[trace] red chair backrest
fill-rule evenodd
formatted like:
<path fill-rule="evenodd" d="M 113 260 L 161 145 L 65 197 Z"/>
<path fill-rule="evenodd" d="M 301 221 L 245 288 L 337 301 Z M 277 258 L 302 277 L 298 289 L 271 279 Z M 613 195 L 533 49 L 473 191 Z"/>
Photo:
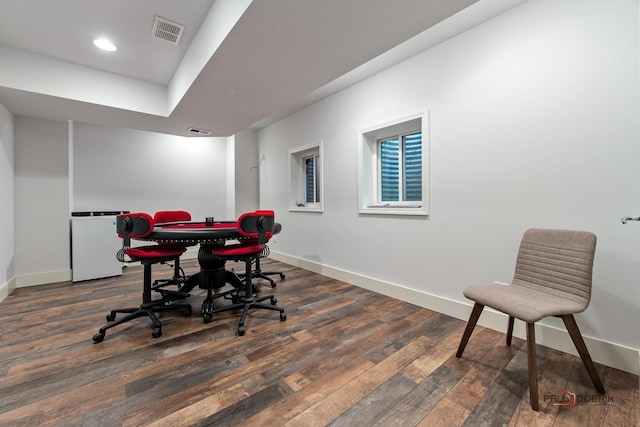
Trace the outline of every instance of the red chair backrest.
<path fill-rule="evenodd" d="M 186 222 L 191 221 L 191 216 L 189 212 L 181 210 L 176 210 L 172 211 L 159 211 L 154 214 L 154 221 L 156 224 L 163 223 L 182 222 Z"/>
<path fill-rule="evenodd" d="M 132 238 L 141 238 L 146 236 L 152 232 L 154 227 L 154 220 L 149 214 L 141 212 L 133 213 L 118 215 L 116 219 L 116 231 L 120 237 L 125 237 L 128 235 Z"/>
<path fill-rule="evenodd" d="M 272 237 L 275 224 L 274 211 L 270 210 L 257 210 L 259 211 L 250 212 L 242 214 L 238 219 L 237 224 L 238 230 L 242 236 L 251 239 L 257 239 L 259 244 L 264 244 Z"/>

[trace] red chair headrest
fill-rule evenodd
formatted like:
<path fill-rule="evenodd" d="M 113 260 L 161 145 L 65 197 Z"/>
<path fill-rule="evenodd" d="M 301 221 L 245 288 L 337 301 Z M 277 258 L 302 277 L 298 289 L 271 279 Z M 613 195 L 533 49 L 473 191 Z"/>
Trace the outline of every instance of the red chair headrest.
<path fill-rule="evenodd" d="M 116 230 L 119 236 L 122 237 L 126 234 L 133 238 L 141 238 L 146 236 L 152 232 L 154 227 L 154 221 L 149 214 L 141 212 L 133 213 L 118 215 L 116 219 Z"/>
<path fill-rule="evenodd" d="M 182 222 L 186 222 L 191 221 L 191 216 L 189 212 L 181 210 L 176 210 L 172 211 L 159 211 L 154 214 L 154 221 L 156 224 L 161 223 Z"/>
<path fill-rule="evenodd" d="M 272 237 L 275 223 L 274 216 L 274 211 L 270 210 L 259 210 L 257 211 L 245 213 L 239 217 L 237 222 L 238 226 L 238 230 L 242 236 L 250 238 L 257 238 L 259 244 L 264 244 Z"/>

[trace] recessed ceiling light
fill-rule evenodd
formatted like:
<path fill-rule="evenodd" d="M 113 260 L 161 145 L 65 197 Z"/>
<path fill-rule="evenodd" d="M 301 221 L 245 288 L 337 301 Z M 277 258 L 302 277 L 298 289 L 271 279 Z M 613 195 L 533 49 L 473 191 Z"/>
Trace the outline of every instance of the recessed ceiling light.
<path fill-rule="evenodd" d="M 94 45 L 101 49 L 108 51 L 115 51 L 118 49 L 117 48 L 113 43 L 106 39 L 97 39 L 93 41 Z"/>

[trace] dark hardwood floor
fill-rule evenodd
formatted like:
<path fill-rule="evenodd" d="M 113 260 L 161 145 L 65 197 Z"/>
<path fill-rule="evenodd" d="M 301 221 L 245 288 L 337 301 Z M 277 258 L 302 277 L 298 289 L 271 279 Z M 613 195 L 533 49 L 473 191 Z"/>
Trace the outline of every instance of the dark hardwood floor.
<path fill-rule="evenodd" d="M 163 336 L 152 339 L 149 319 L 141 318 L 109 330 L 103 343 L 95 344 L 91 341 L 110 309 L 137 305 L 141 297 L 142 267 L 127 267 L 122 277 L 75 283 L 71 282 L 17 289 L 0 304 L 0 425 L 5 426 L 346 426 L 638 426 L 640 401 L 638 376 L 596 364 L 607 392 L 599 399 L 578 357 L 538 346 L 540 413 L 530 410 L 527 386 L 527 358 L 523 341 L 515 338 L 512 347 L 504 345 L 504 334 L 477 326 L 462 359 L 454 357 L 465 322 L 272 260 L 264 260 L 263 269 L 280 269 L 288 276 L 273 290 L 264 282 L 261 293 L 274 292 L 288 319 L 281 323 L 277 311 L 252 311 L 248 318 L 246 336 L 236 336 L 238 312 L 217 313 L 210 324 L 203 324 L 199 307 L 206 291 L 196 289 L 188 300 L 194 308 L 191 318 L 177 313 L 162 313 Z M 558 406 L 548 399 L 566 390 L 577 394 L 576 406 Z M 169 266 L 154 266 L 154 278 L 171 276 Z M 188 274 L 197 271 L 196 260 L 182 261 Z"/>

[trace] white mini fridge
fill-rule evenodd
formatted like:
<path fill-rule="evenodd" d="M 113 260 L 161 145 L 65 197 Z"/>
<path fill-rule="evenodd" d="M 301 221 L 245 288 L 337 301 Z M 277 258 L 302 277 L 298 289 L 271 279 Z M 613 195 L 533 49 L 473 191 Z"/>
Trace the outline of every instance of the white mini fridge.
<path fill-rule="evenodd" d="M 116 234 L 116 215 L 121 212 L 73 212 L 71 219 L 72 282 L 122 275 L 123 263 L 116 259 L 116 253 L 122 246 L 122 241 Z"/>

